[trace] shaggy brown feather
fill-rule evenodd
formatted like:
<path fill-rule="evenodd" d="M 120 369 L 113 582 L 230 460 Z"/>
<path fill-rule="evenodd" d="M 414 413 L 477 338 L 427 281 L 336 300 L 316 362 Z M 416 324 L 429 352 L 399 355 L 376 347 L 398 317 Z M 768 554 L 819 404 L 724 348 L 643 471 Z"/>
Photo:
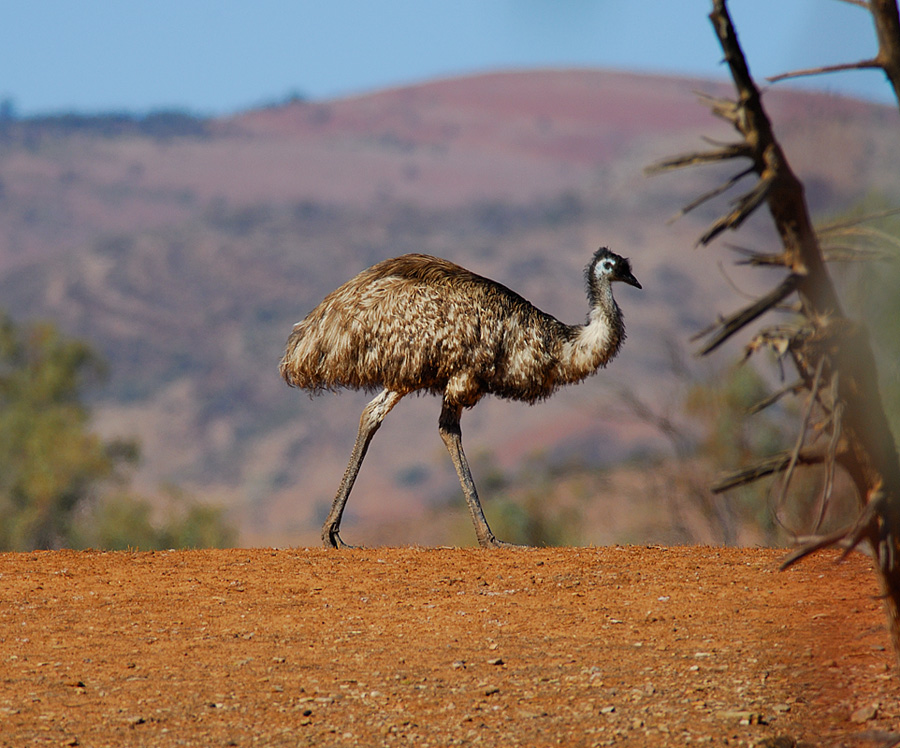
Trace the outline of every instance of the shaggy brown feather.
<path fill-rule="evenodd" d="M 539 310 L 514 291 L 448 261 L 424 255 L 410 254 L 375 264 L 328 295 L 307 317 L 293 328 L 279 370 L 290 385 L 316 391 L 341 388 L 366 389 L 384 388 L 404 395 L 419 389 L 446 396 L 452 403 L 471 407 L 486 393 L 532 403 L 551 395 L 560 385 L 580 381 L 612 359 L 624 338 L 624 326 L 611 295 L 599 299 L 587 326 L 570 326 Z M 594 323 L 593 335 L 584 334 Z"/>

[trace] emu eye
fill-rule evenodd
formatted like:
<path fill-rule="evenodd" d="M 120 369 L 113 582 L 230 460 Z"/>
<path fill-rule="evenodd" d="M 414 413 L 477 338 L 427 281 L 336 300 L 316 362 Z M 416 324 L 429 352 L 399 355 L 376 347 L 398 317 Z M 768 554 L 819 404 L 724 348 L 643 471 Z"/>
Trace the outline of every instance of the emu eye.
<path fill-rule="evenodd" d="M 599 264 L 598 268 L 602 273 L 607 274 L 611 273 L 615 267 L 615 263 L 611 258 L 606 258 Z"/>

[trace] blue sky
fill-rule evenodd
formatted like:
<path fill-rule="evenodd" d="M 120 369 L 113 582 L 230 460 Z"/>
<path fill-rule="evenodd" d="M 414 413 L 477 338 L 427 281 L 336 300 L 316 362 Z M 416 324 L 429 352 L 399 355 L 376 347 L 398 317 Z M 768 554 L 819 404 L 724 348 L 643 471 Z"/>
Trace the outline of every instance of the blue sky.
<path fill-rule="evenodd" d="M 598 67 L 712 77 L 725 75 L 708 18 L 710 0 L 329 0 L 0 0 L 0 98 L 11 99 L 20 116 L 72 110 L 87 112 L 179 108 L 202 114 L 223 114 L 283 99 L 293 93 L 320 100 L 461 74 L 538 67 Z M 859 59 L 875 54 L 875 37 L 870 17 L 864 10 L 836 0 L 731 0 L 730 8 L 757 79 L 785 70 Z M 890 102 L 890 91 L 880 71 L 822 76 L 805 85 Z"/>

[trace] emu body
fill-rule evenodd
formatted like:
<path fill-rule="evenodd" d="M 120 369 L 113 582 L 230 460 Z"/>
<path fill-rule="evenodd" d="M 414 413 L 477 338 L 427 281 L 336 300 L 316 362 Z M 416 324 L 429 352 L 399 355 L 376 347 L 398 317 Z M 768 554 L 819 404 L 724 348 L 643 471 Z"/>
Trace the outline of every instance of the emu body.
<path fill-rule="evenodd" d="M 533 403 L 550 396 L 559 386 L 579 382 L 605 365 L 616 355 L 625 336 L 622 314 L 613 297 L 611 283 L 618 280 L 640 288 L 627 260 L 602 247 L 595 253 L 585 272 L 590 309 L 585 325 L 568 325 L 545 313 L 508 288 L 443 259 L 417 254 L 406 255 L 375 264 L 328 295 L 305 319 L 293 326 L 279 370 L 288 384 L 315 392 L 344 388 L 382 390 L 365 408 L 351 458 L 322 532 L 323 544 L 334 547 L 343 545 L 339 535 L 341 515 L 371 439 L 392 406 L 410 392 L 427 391 L 443 397 L 438 429 L 456 468 L 481 546 L 501 546 L 486 522 L 462 447 L 459 421 L 463 407 L 473 407 L 485 394 Z"/>

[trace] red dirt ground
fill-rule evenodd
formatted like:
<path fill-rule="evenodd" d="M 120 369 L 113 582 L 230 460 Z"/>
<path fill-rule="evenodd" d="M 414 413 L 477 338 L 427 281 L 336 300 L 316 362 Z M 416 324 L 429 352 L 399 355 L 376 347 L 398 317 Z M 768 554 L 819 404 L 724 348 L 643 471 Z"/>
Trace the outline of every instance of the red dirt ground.
<path fill-rule="evenodd" d="M 44 552 L 0 555 L 0 746 L 550 746 L 793 746 L 797 740 L 816 746 L 891 746 L 900 741 L 900 708 L 893 658 L 870 561 L 858 555 L 837 566 L 835 554 L 821 554 L 782 574 L 776 571 L 781 551 L 697 547 L 608 547 L 500 551 L 378 548 L 348 551 L 258 550 L 140 552 Z"/>

